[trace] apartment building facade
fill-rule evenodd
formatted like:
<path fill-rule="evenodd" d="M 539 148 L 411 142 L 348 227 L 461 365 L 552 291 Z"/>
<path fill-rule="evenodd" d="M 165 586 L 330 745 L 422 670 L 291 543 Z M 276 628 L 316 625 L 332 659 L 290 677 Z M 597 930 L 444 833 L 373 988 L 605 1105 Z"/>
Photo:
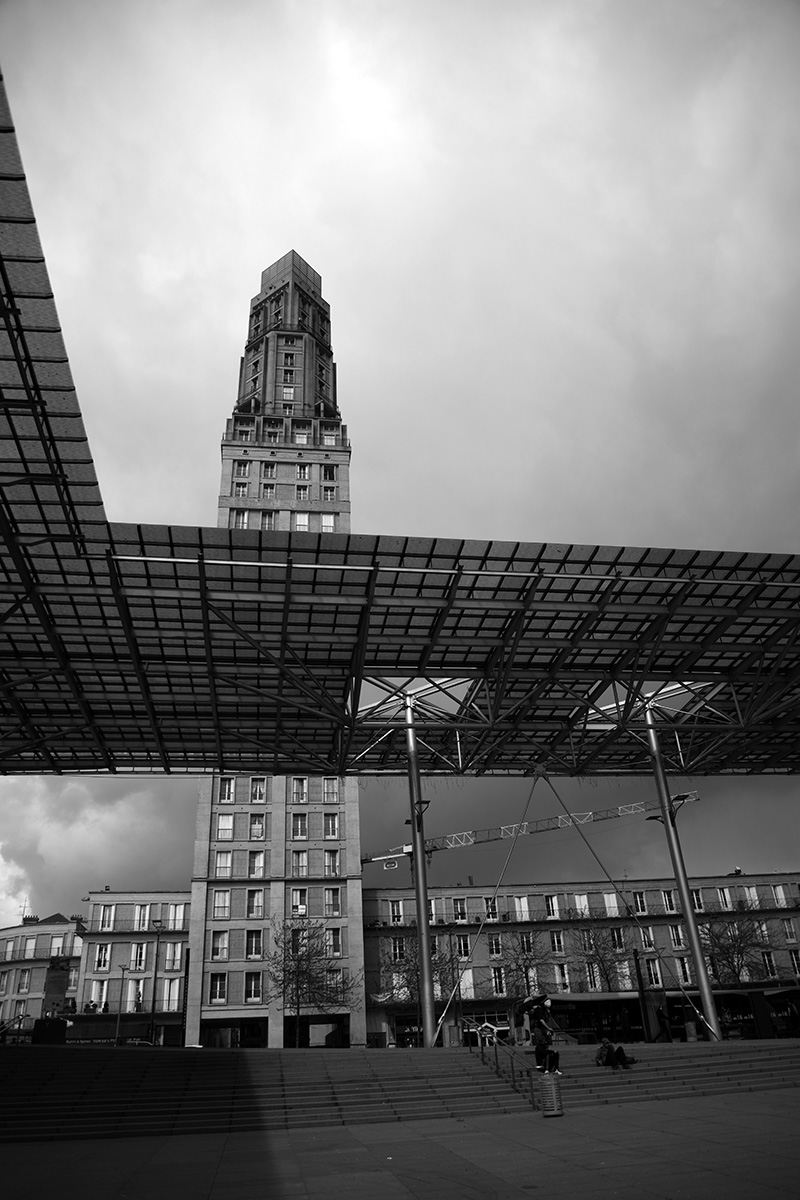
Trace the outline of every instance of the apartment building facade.
<path fill-rule="evenodd" d="M 37 916 L 25 916 L 20 925 L 0 930 L 0 1028 L 12 1033 L 21 1030 L 29 1031 L 35 1021 L 51 1013 L 59 1015 L 75 1011 L 79 994 L 79 979 L 82 944 L 82 923 L 79 917 L 56 913 L 40 920 Z"/>
<path fill-rule="evenodd" d="M 490 887 L 431 888 L 429 898 L 437 1014 L 442 1015 L 442 1039 L 446 1045 L 460 1042 L 464 1020 L 511 1030 L 514 1003 L 531 992 L 544 991 L 553 997 L 553 1012 L 563 1029 L 589 1041 L 607 1035 L 632 1041 L 656 1035 L 656 1011 L 661 1006 L 678 1036 L 700 1036 L 691 1001 L 697 1002 L 696 978 L 674 880 L 650 879 L 628 882 L 618 892 L 610 882 L 588 881 L 536 886 L 504 886 L 496 895 Z M 723 1029 L 735 1036 L 760 1036 L 800 1029 L 797 1019 L 800 1002 L 800 876 L 793 874 L 706 876 L 691 881 L 692 897 Z M 366 987 L 368 1000 L 368 1042 L 373 1045 L 414 1044 L 419 1032 L 416 968 L 416 903 L 411 888 L 366 890 L 364 898 Z"/>

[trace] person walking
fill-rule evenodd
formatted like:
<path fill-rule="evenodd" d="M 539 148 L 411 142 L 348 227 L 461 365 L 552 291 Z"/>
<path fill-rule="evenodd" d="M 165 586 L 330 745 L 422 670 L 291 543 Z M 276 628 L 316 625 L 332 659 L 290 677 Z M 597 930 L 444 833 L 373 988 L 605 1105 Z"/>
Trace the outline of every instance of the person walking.
<path fill-rule="evenodd" d="M 659 1027 L 659 1031 L 654 1040 L 655 1041 L 663 1040 L 668 1042 L 672 1042 L 672 1035 L 668 1019 L 663 1007 L 659 1006 L 656 1011 L 656 1015 Z"/>

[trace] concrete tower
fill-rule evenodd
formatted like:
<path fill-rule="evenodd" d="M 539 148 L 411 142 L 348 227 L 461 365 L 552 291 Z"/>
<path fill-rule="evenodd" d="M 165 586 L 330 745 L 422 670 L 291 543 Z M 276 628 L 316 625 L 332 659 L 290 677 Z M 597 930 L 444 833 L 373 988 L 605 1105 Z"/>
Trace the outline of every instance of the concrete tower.
<path fill-rule="evenodd" d="M 270 776 L 266 772 L 252 776 L 217 775 L 200 784 L 192 893 L 187 1044 L 277 1047 L 296 1044 L 297 1023 L 270 976 L 267 959 L 283 936 L 310 924 L 325 936 L 325 967 L 331 979 L 363 979 L 363 936 L 358 795 L 357 782 L 336 777 Z M 218 526 L 270 532 L 348 533 L 350 529 L 349 444 L 337 403 L 329 308 L 321 293 L 321 278 L 294 250 L 262 272 L 260 293 L 251 301 L 247 341 L 241 362 L 237 400 L 222 441 L 222 468 Z M 304 1004 L 299 1024 L 301 1045 L 365 1044 L 363 987 L 340 1004 Z"/>

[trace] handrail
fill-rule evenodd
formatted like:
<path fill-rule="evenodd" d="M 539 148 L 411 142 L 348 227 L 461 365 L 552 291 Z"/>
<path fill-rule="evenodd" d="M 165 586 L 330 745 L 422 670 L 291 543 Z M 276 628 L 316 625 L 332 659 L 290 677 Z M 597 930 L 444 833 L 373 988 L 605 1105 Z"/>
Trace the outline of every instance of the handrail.
<path fill-rule="evenodd" d="M 498 1078 L 506 1080 L 500 1065 L 498 1049 L 507 1055 L 510 1063 L 511 1085 L 514 1090 L 522 1095 L 527 1095 L 531 1104 L 532 1111 L 536 1111 L 537 1107 L 533 1081 L 535 1072 L 530 1068 L 520 1066 L 517 1062 L 515 1052 L 495 1037 L 493 1041 L 494 1062 L 488 1061 L 485 1053 L 486 1047 L 480 1032 L 483 1026 L 477 1022 L 465 1018 L 463 1022 L 463 1027 L 466 1032 L 475 1032 L 478 1036 L 478 1045 L 482 1063 L 493 1069 Z M 527 1088 L 521 1083 L 518 1087 L 517 1080 L 517 1071 L 528 1076 L 528 1084 Z M 467 1047 L 470 1054 L 473 1052 L 471 1043 L 467 1040 Z"/>

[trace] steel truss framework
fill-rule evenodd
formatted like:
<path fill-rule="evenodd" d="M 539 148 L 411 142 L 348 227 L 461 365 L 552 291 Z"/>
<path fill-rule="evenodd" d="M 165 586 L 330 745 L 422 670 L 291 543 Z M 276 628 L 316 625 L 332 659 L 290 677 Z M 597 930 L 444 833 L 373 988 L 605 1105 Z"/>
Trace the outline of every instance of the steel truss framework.
<path fill-rule="evenodd" d="M 667 768 L 681 773 L 794 772 L 800 767 L 800 560 L 795 556 L 332 535 L 285 535 L 106 523 L 8 110 L 0 116 L 0 243 L 3 326 L 0 336 L 0 768 L 1 772 L 212 771 L 406 774 L 403 693 L 414 691 L 420 764 L 425 773 L 650 775 L 643 695 L 656 707 Z"/>

